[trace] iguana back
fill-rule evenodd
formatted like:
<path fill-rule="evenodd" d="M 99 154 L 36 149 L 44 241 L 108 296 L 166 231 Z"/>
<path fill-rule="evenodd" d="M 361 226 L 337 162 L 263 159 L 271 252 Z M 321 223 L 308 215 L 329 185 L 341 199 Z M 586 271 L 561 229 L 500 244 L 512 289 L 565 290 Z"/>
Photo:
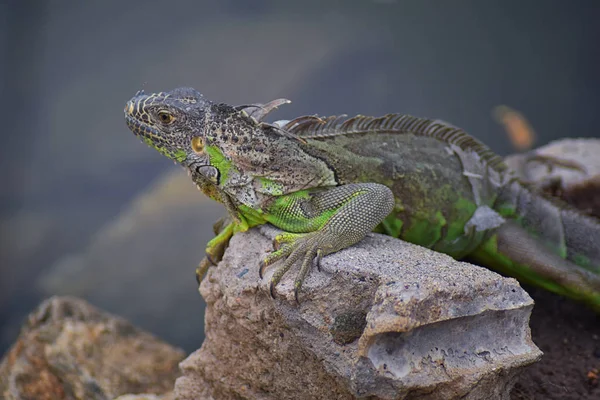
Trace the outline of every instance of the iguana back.
<path fill-rule="evenodd" d="M 391 115 L 383 119 L 360 117 L 334 124 L 314 120 L 295 125 L 293 120 L 284 128 L 306 140 L 303 150 L 327 162 L 334 171 L 339 184 L 358 182 L 376 182 L 388 186 L 395 195 L 395 209 L 380 228 L 388 234 L 459 258 L 471 252 L 484 238 L 485 232 L 481 231 L 466 235 L 464 227 L 470 221 L 478 207 L 491 208 L 495 202 L 499 187 L 504 178 L 504 166 L 502 161 L 481 144 L 458 129 L 440 122 L 406 116 Z"/>
<path fill-rule="evenodd" d="M 392 189 L 396 202 L 394 210 L 380 226 L 379 230 L 396 237 L 460 258 L 470 255 L 488 265 L 538 284 L 544 280 L 540 271 L 565 280 L 571 271 L 594 290 L 600 290 L 600 281 L 596 275 L 600 273 L 600 220 L 585 215 L 556 199 L 531 189 L 516 178 L 500 158 L 487 147 L 458 128 L 441 121 L 395 114 L 377 118 L 360 116 L 348 119 L 344 117 L 301 117 L 285 124 L 283 128 L 306 141 L 302 148 L 309 153 L 326 161 L 335 172 L 340 184 L 355 182 L 375 182 L 384 184 Z M 498 243 L 501 251 L 520 264 L 535 263 L 535 270 L 524 265 L 517 267 L 500 258 Z M 509 231 L 498 239 L 497 231 L 504 224 Z M 514 229 L 513 222 L 523 227 L 527 234 Z M 523 236 L 532 240 L 523 247 Z M 558 291 L 553 285 L 543 283 L 546 287 Z M 593 272 L 591 275 L 574 264 Z"/>

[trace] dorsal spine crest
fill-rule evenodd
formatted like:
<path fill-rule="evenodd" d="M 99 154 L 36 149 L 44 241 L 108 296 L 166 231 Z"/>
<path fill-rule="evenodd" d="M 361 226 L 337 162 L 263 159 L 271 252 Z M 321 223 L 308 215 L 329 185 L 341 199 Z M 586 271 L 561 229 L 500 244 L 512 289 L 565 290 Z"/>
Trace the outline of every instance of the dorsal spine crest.
<path fill-rule="evenodd" d="M 349 118 L 345 115 L 324 117 L 312 116 L 302 116 L 288 122 L 283 128 L 291 134 L 304 139 L 319 139 L 337 136 L 359 134 L 395 133 L 400 134 L 406 133 L 435 138 L 459 147 L 463 150 L 476 152 L 488 166 L 500 172 L 506 171 L 507 167 L 501 158 L 495 154 L 486 146 L 461 129 L 440 120 L 434 120 L 402 114 L 388 114 L 380 117 L 375 117 L 359 115 Z"/>

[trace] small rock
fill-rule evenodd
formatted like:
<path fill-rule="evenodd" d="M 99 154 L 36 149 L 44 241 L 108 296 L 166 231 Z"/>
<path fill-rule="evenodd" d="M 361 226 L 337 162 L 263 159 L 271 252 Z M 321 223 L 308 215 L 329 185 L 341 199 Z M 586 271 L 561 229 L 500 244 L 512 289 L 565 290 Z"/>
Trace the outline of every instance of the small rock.
<path fill-rule="evenodd" d="M 81 300 L 69 297 L 54 297 L 45 301 L 30 315 L 17 341 L 0 362 L 0 398 L 7 400 L 33 399 L 40 400 L 80 399 L 91 400 L 112 399 L 120 395 L 130 393 L 151 393 L 159 395 L 172 391 L 174 381 L 178 374 L 178 364 L 184 356 L 183 352 L 138 329 L 125 320 L 103 312 Z"/>
<path fill-rule="evenodd" d="M 507 165 L 524 181 L 532 184 L 540 190 L 557 197 L 586 213 L 600 218 L 600 156 L 600 140 L 592 138 L 581 138 L 579 139 L 563 139 L 552 142 L 547 145 L 523 154 L 512 155 L 505 158 Z"/>
<path fill-rule="evenodd" d="M 113 400 L 175 400 L 174 393 L 170 392 L 164 395 L 142 394 L 129 394 L 121 396 Z"/>
<path fill-rule="evenodd" d="M 181 363 L 182 375 L 176 382 L 175 393 L 178 399 L 350 399 L 359 398 L 382 399 L 508 399 L 517 371 L 541 358 L 541 353 L 531 340 L 528 324 L 533 302 L 513 278 L 504 278 L 489 270 L 453 260 L 448 256 L 381 235 L 370 235 L 357 245 L 323 258 L 321 272 L 314 268 L 308 276 L 300 294 L 300 305 L 295 302 L 293 288 L 296 269 L 292 269 L 277 287 L 275 301 L 268 294 L 267 283 L 273 268 L 269 269 L 263 281 L 258 276 L 258 263 L 270 248 L 274 230 L 267 227 L 235 235 L 220 265 L 211 269 L 201 285 L 201 292 L 206 301 L 206 339 L 201 348 Z"/>

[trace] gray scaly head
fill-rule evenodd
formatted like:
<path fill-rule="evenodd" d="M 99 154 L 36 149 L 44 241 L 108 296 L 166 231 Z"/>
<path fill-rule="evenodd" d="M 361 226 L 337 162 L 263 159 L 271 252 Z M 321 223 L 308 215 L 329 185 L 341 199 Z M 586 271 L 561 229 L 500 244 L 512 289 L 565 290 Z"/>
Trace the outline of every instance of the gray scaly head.
<path fill-rule="evenodd" d="M 187 167 L 209 165 L 207 157 L 201 150 L 202 140 L 193 138 L 202 136 L 206 112 L 212 104 L 205 100 L 201 94 L 192 88 L 180 88 L 172 91 L 147 94 L 140 90 L 125 106 L 125 119 L 130 130 L 144 142 L 167 157 Z"/>
<path fill-rule="evenodd" d="M 200 184 L 207 195 L 214 198 L 215 190 L 219 191 L 218 201 L 223 201 L 224 193 L 236 202 L 258 209 L 273 196 L 279 196 L 315 186 L 335 186 L 334 173 L 325 162 L 301 150 L 299 146 L 302 140 L 281 129 L 278 125 L 265 123 L 261 120 L 278 106 L 290 102 L 284 99 L 277 99 L 265 104 L 234 106 L 213 103 L 206 100 L 194 89 L 182 88 L 170 92 L 151 94 L 138 93 L 125 107 L 125 118 L 130 129 L 145 142 L 169 158 L 175 160 L 190 170 L 195 182 Z"/>
<path fill-rule="evenodd" d="M 238 106 L 232 106 L 225 104 L 218 104 L 205 100 L 199 92 L 192 88 L 179 88 L 172 91 L 146 94 L 141 90 L 127 103 L 124 110 L 126 123 L 132 132 L 144 142 L 162 154 L 189 169 L 197 180 L 207 180 L 218 185 L 221 173 L 227 173 L 230 169 L 230 160 L 235 159 L 241 163 L 255 164 L 258 158 L 263 158 L 263 162 L 270 165 L 261 152 L 261 141 L 265 140 L 262 129 L 273 130 L 284 133 L 275 126 L 263 123 L 262 120 L 271 112 L 290 100 L 277 99 L 265 104 L 253 104 Z"/>

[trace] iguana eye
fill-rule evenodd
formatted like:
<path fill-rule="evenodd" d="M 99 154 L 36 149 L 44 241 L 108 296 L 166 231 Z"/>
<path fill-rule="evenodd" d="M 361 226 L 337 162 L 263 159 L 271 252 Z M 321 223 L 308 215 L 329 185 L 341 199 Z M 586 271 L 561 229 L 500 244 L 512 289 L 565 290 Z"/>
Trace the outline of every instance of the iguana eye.
<path fill-rule="evenodd" d="M 174 119 L 175 119 L 171 113 L 165 110 L 160 110 L 158 113 L 158 117 L 161 122 L 165 124 L 168 124 L 174 121 Z"/>
<path fill-rule="evenodd" d="M 204 148 L 204 144 L 202 138 L 200 137 L 194 137 L 191 142 L 191 146 L 193 151 L 197 153 L 202 153 Z"/>

